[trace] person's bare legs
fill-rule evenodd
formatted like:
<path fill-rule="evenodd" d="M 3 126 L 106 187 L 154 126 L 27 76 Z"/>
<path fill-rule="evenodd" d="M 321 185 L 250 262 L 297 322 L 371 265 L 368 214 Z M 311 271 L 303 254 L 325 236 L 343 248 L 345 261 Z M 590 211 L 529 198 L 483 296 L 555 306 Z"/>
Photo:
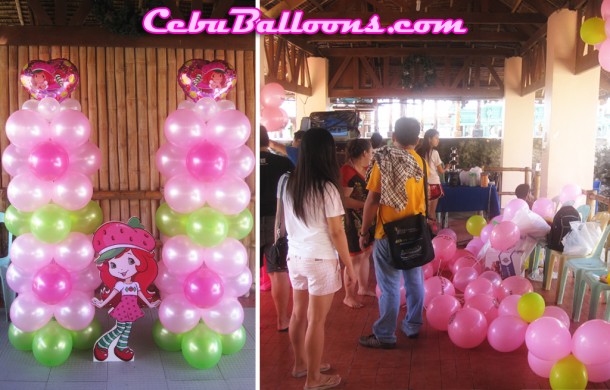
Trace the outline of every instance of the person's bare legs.
<path fill-rule="evenodd" d="M 290 320 L 290 316 L 288 311 L 290 295 L 290 288 L 291 286 L 288 273 L 286 272 L 273 272 L 268 274 L 271 280 L 271 293 L 277 315 L 277 330 L 284 330 L 289 327 Z"/>
<path fill-rule="evenodd" d="M 360 268 L 357 274 L 358 278 L 358 295 L 376 297 L 375 291 L 370 289 L 369 290 L 369 285 L 370 263 L 371 247 L 359 255 L 357 255 L 361 257 L 360 264 Z"/>
<path fill-rule="evenodd" d="M 295 361 L 293 368 L 293 373 L 306 369 L 307 365 L 307 361 L 305 349 L 305 339 L 307 327 L 307 314 L 309 298 L 308 290 L 295 290 L 293 292 L 293 308 L 290 320 L 289 333 L 290 341 L 293 349 Z"/>
<path fill-rule="evenodd" d="M 362 303 L 358 301 L 356 291 L 356 283 L 352 283 L 349 287 L 347 284 L 348 277 L 345 269 L 344 268 L 343 276 L 343 280 L 345 292 L 345 297 L 343 303 L 349 307 L 358 309 L 363 307 Z M 350 256 L 352 261 L 353 268 L 356 275 L 359 275 L 359 270 L 361 266 L 360 255 Z"/>
<path fill-rule="evenodd" d="M 431 218 L 436 219 L 436 210 L 438 202 L 438 199 L 433 199 L 435 200 L 429 200 L 428 203 L 428 214 Z"/>

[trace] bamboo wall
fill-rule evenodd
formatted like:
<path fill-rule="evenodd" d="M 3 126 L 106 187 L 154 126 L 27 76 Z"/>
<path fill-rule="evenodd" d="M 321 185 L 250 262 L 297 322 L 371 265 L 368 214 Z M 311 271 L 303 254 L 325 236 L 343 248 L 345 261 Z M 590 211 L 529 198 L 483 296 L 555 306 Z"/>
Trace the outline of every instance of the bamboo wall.
<path fill-rule="evenodd" d="M 195 58 L 226 60 L 237 71 L 237 84 L 227 98 L 249 117 L 253 130 L 247 144 L 254 151 L 255 85 L 255 62 L 254 51 L 165 48 L 35 46 L 0 46 L 0 147 L 3 152 L 8 143 L 4 127 L 9 115 L 19 109 L 29 97 L 19 81 L 20 69 L 31 60 L 39 59 L 66 58 L 76 65 L 80 73 L 80 82 L 72 97 L 81 103 L 83 113 L 88 116 L 92 126 L 91 141 L 99 146 L 102 152 L 103 161 L 100 170 L 93 179 L 94 191 L 111 191 L 111 199 L 100 200 L 105 221 L 114 220 L 127 221 L 130 216 L 139 216 L 144 226 L 159 236 L 155 224 L 155 212 L 159 204 L 159 193 L 165 181 L 155 167 L 155 152 L 165 141 L 163 133 L 164 120 L 186 97 L 177 82 L 177 71 L 185 61 Z M 248 250 L 251 269 L 254 274 L 255 254 L 255 228 L 243 242 Z M 253 173 L 246 180 L 252 192 L 250 210 L 255 216 L 255 178 Z M 118 191 L 138 191 L 137 199 L 125 199 Z M 10 177 L 3 171 L 0 179 L 1 188 L 6 190 Z M 6 203 L 2 201 L 1 210 L 6 209 Z"/>

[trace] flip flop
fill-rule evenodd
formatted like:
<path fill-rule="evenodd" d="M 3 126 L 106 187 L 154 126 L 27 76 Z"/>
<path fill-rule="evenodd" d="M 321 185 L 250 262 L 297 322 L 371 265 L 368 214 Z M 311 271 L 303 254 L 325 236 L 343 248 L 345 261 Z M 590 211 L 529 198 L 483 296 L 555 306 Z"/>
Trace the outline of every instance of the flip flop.
<path fill-rule="evenodd" d="M 289 328 L 290 327 L 286 327 L 286 328 L 276 330 L 279 332 L 288 332 Z"/>
<path fill-rule="evenodd" d="M 292 375 L 295 378 L 302 378 L 307 376 L 307 370 L 305 369 L 306 370 L 296 371 L 298 372 L 293 372 Z M 323 373 L 328 371 L 331 369 L 331 365 L 328 363 L 321 363 L 320 366 L 320 373 Z"/>
<path fill-rule="evenodd" d="M 338 375 L 333 375 L 328 377 L 326 381 L 318 386 L 310 387 L 305 386 L 303 390 L 323 390 L 333 388 L 339 385 L 341 381 L 341 377 Z"/>

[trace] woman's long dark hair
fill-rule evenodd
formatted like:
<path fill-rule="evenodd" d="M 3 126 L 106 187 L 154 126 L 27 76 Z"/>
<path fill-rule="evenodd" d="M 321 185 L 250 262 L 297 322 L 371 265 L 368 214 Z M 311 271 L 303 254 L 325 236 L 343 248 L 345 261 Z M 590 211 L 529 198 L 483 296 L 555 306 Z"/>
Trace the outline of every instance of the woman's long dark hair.
<path fill-rule="evenodd" d="M 438 131 L 434 129 L 430 129 L 425 132 L 423 140 L 421 144 L 416 148 L 416 152 L 425 160 L 427 161 L 433 149 L 431 142 L 432 138 L 439 135 Z"/>
<path fill-rule="evenodd" d="M 336 157 L 335 143 L 333 137 L 327 130 L 320 128 L 310 128 L 305 134 L 300 145 L 297 165 L 287 184 L 287 193 L 293 201 L 294 214 L 307 225 L 307 216 L 308 212 L 305 206 L 310 199 L 310 205 L 323 205 L 326 184 L 330 183 L 339 189 L 339 169 Z"/>

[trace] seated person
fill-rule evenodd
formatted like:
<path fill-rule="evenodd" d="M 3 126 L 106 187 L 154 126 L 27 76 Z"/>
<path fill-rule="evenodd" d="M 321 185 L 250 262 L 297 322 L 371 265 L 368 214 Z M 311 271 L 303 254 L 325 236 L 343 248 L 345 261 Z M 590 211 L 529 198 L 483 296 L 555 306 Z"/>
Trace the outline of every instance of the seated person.
<path fill-rule="evenodd" d="M 300 144 L 305 132 L 304 130 L 299 130 L 293 134 L 293 138 L 294 136 L 291 146 L 287 146 L 281 143 L 269 139 L 270 148 L 277 153 L 288 157 L 294 166 L 296 166 L 298 159 L 298 153 Z"/>
<path fill-rule="evenodd" d="M 521 184 L 516 187 L 515 192 L 516 197 L 525 201 L 526 201 L 530 209 L 531 209 L 535 199 L 534 198 L 530 191 L 530 186 L 527 184 Z"/>

